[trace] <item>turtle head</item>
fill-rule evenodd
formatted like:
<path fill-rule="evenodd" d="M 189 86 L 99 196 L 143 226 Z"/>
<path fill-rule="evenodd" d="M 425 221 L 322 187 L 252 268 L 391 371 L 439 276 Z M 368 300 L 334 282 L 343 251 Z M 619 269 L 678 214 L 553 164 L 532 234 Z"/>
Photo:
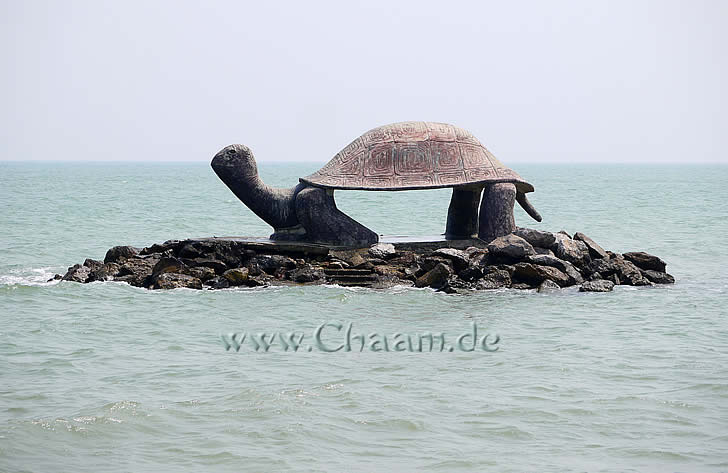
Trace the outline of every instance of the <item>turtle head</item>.
<path fill-rule="evenodd" d="M 258 173 L 257 166 L 252 152 L 247 146 L 239 144 L 234 144 L 225 147 L 216 154 L 211 163 L 211 165 L 219 176 L 218 169 L 231 168 L 235 168 L 236 174 L 246 177 L 257 177 Z"/>

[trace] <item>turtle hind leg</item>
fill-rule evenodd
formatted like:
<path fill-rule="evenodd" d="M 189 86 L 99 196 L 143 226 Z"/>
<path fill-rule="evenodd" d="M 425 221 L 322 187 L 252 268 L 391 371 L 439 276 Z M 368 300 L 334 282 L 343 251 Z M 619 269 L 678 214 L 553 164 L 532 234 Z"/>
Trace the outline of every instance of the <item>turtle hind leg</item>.
<path fill-rule="evenodd" d="M 496 183 L 485 187 L 480 208 L 479 227 L 478 237 L 486 241 L 490 241 L 498 237 L 509 234 L 515 231 L 516 227 L 513 212 L 516 195 L 516 189 L 514 184 L 510 183 Z"/>
<path fill-rule="evenodd" d="M 329 194 L 325 189 L 314 187 L 307 187 L 298 193 L 295 204 L 298 220 L 306 231 L 305 239 L 312 242 L 341 246 L 358 247 L 369 246 L 378 242 L 378 235 L 342 212 L 337 208 L 334 200 L 333 193 Z"/>
<path fill-rule="evenodd" d="M 483 188 L 476 185 L 476 187 L 454 187 L 448 211 L 446 230 L 445 234 L 447 239 L 468 239 L 478 235 L 478 208 Z"/>

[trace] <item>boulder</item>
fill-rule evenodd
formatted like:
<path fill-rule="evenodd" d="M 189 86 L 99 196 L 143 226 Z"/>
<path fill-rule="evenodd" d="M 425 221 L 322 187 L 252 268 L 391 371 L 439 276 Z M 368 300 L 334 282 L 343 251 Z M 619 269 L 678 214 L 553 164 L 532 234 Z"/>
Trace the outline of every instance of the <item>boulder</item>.
<path fill-rule="evenodd" d="M 173 257 L 162 257 L 154 266 L 152 270 L 153 275 L 157 275 L 163 273 L 170 273 L 187 274 L 187 267 L 180 259 Z"/>
<path fill-rule="evenodd" d="M 115 246 L 108 250 L 106 254 L 104 259 L 104 263 L 114 262 L 121 263 L 127 259 L 132 258 L 138 255 L 140 251 L 136 248 L 131 246 Z"/>
<path fill-rule="evenodd" d="M 498 269 L 494 267 L 488 267 L 490 268 L 488 273 L 475 283 L 475 288 L 479 290 L 490 289 L 496 289 L 511 286 L 512 282 L 510 272 L 504 269 Z"/>
<path fill-rule="evenodd" d="M 541 266 L 530 263 L 519 263 L 514 266 L 515 270 L 512 276 L 513 281 L 518 282 L 527 283 L 535 287 L 539 285 L 545 280 L 551 280 L 558 284 L 561 288 L 568 286 L 571 279 L 564 273 L 552 266 Z"/>
<path fill-rule="evenodd" d="M 235 269 L 230 269 L 224 272 L 222 276 L 224 278 L 228 281 L 230 285 L 235 286 L 243 285 L 247 283 L 249 276 L 249 272 L 248 268 L 233 268 Z"/>
<path fill-rule="evenodd" d="M 439 256 L 451 260 L 456 271 L 462 270 L 468 267 L 470 259 L 467 253 L 461 250 L 456 249 L 452 248 L 440 248 L 432 253 L 433 256 Z"/>
<path fill-rule="evenodd" d="M 464 281 L 469 282 L 473 282 L 483 277 L 483 270 L 481 266 L 475 265 L 471 265 L 463 270 L 458 274 L 460 278 Z"/>
<path fill-rule="evenodd" d="M 567 261 L 562 260 L 552 255 L 535 255 L 529 257 L 526 261 L 543 266 L 553 266 L 570 277 L 569 285 L 579 284 L 584 280 L 581 274 L 573 264 Z"/>
<path fill-rule="evenodd" d="M 581 232 L 577 232 L 574 236 L 574 240 L 581 241 L 586 245 L 590 255 L 592 259 L 603 258 L 607 258 L 608 255 L 604 249 L 590 238 Z"/>
<path fill-rule="evenodd" d="M 319 269 L 315 268 L 312 265 L 308 264 L 300 268 L 293 270 L 290 276 L 291 280 L 292 280 L 298 283 L 307 283 L 323 279 L 324 275 L 323 271 Z"/>
<path fill-rule="evenodd" d="M 415 281 L 415 286 L 420 288 L 425 287 L 431 287 L 438 288 L 443 286 L 452 273 L 452 271 L 450 267 L 442 263 L 438 263 L 430 270 Z"/>
<path fill-rule="evenodd" d="M 204 282 L 213 278 L 216 277 L 216 272 L 212 268 L 208 267 L 200 266 L 201 267 L 188 268 L 186 274 L 199 279 Z"/>
<path fill-rule="evenodd" d="M 66 281 L 71 281 L 81 283 L 85 283 L 87 282 L 92 271 L 89 267 L 84 265 L 76 264 L 75 266 L 69 267 L 67 273 L 61 278 Z"/>
<path fill-rule="evenodd" d="M 281 268 L 286 269 L 292 269 L 296 267 L 295 261 L 291 258 L 281 255 L 274 254 L 272 255 L 257 255 L 250 259 L 249 265 L 256 265 L 263 271 L 268 274 L 273 275 Z"/>
<path fill-rule="evenodd" d="M 208 258 L 181 258 L 180 261 L 184 264 L 189 267 L 207 267 L 213 269 L 217 275 L 222 275 L 229 267 L 222 261 L 216 259 Z"/>
<path fill-rule="evenodd" d="M 200 279 L 184 274 L 164 272 L 154 277 L 153 289 L 172 289 L 179 288 L 202 289 L 202 282 Z"/>
<path fill-rule="evenodd" d="M 524 228 L 517 228 L 514 234 L 522 238 L 535 247 L 550 248 L 555 242 L 556 238 L 553 233 L 534 229 Z"/>
<path fill-rule="evenodd" d="M 534 247 L 534 249 L 537 255 L 545 255 L 554 256 L 554 255 L 553 251 L 547 248 L 539 247 Z"/>
<path fill-rule="evenodd" d="M 142 249 L 140 252 L 141 255 L 148 255 L 157 253 L 160 254 L 168 252 L 174 253 L 178 251 L 179 247 L 182 242 L 179 240 L 168 240 L 161 244 L 154 244 L 149 247 Z"/>
<path fill-rule="evenodd" d="M 549 279 L 545 279 L 539 286 L 537 290 L 538 293 L 548 292 L 561 289 L 561 287 L 556 283 Z"/>
<path fill-rule="evenodd" d="M 488 245 L 489 260 L 498 263 L 506 263 L 520 261 L 531 255 L 535 255 L 535 251 L 532 245 L 522 238 L 512 234 L 499 237 L 491 241 Z"/>
<path fill-rule="evenodd" d="M 556 242 L 553 247 L 554 255 L 561 259 L 572 263 L 578 266 L 582 266 L 588 263 L 591 259 L 589 255 L 589 251 L 585 243 L 581 241 L 571 239 L 566 235 L 560 233 L 556 235 Z"/>
<path fill-rule="evenodd" d="M 607 259 L 602 258 L 593 260 L 585 269 L 586 274 L 592 275 L 597 272 L 603 279 L 612 279 L 615 275 L 620 284 L 638 286 L 651 285 L 650 281 L 642 275 L 639 269 L 631 262 L 618 255 L 615 255 Z"/>
<path fill-rule="evenodd" d="M 659 271 L 651 270 L 641 270 L 642 275 L 647 279 L 652 282 L 658 284 L 674 284 L 675 280 L 673 276 L 667 273 Z"/>
<path fill-rule="evenodd" d="M 103 266 L 104 263 L 98 260 L 88 258 L 84 261 L 83 265 L 89 268 L 93 271 L 95 271 L 99 269 Z"/>
<path fill-rule="evenodd" d="M 368 252 L 373 258 L 384 259 L 393 258 L 396 254 L 396 250 L 393 244 L 385 243 L 377 243 L 369 248 Z"/>
<path fill-rule="evenodd" d="M 229 288 L 230 284 L 228 280 L 221 276 L 216 276 L 210 279 L 205 282 L 205 286 L 206 285 L 213 289 L 222 289 Z"/>
<path fill-rule="evenodd" d="M 644 252 L 629 252 L 622 255 L 625 259 L 631 262 L 640 269 L 647 270 L 652 270 L 661 272 L 665 272 L 666 268 L 666 263 L 658 257 Z"/>
<path fill-rule="evenodd" d="M 151 276 L 154 267 L 159 260 L 150 256 L 145 258 L 137 257 L 127 259 L 123 264 L 121 264 L 118 272 L 114 279 L 118 281 L 126 282 L 131 285 L 139 287 L 146 286 L 148 277 Z"/>
<path fill-rule="evenodd" d="M 119 273 L 120 265 L 117 263 L 110 262 L 112 263 L 105 263 L 97 269 L 91 272 L 87 281 L 87 282 L 100 281 L 106 281 L 113 280 L 115 276 Z"/>
<path fill-rule="evenodd" d="M 612 291 L 615 285 L 612 281 L 601 279 L 598 280 L 586 281 L 579 287 L 579 292 L 608 292 Z"/>

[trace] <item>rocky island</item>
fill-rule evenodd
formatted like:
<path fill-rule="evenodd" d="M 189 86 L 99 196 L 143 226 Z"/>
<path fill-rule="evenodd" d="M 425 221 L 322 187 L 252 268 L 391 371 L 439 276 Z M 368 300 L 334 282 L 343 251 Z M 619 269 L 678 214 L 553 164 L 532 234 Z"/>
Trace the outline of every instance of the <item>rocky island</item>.
<path fill-rule="evenodd" d="M 122 281 L 134 286 L 155 289 L 189 288 L 214 290 L 235 287 L 253 287 L 275 285 L 328 284 L 382 288 L 398 285 L 430 288 L 447 293 L 504 288 L 536 289 L 540 292 L 578 285 L 580 291 L 609 292 L 617 285 L 645 286 L 674 283 L 674 278 L 666 272 L 666 263 L 658 257 L 644 252 L 615 253 L 604 249 L 589 237 L 581 233 L 570 235 L 563 231 L 556 233 L 518 227 L 514 232 L 487 242 L 476 238 L 427 242 L 379 243 L 364 248 L 348 249 L 308 243 L 261 241 L 242 238 L 210 238 L 167 241 L 141 249 L 130 246 L 117 246 L 108 250 L 103 261 L 90 259 L 70 267 L 65 275 L 56 275 L 54 279 L 87 283 L 98 281 Z"/>

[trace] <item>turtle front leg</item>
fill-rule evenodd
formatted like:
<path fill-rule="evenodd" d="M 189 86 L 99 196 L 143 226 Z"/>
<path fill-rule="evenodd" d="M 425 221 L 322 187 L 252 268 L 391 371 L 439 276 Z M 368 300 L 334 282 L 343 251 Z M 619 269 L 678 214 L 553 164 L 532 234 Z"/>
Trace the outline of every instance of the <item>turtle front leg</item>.
<path fill-rule="evenodd" d="M 468 239 L 477 236 L 478 232 L 478 207 L 483 189 L 480 185 L 471 187 L 464 186 L 460 187 L 454 187 L 448 211 L 446 230 L 446 239 Z"/>
<path fill-rule="evenodd" d="M 479 226 L 478 237 L 486 241 L 490 241 L 498 237 L 509 234 L 515 231 L 516 227 L 513 212 L 516 195 L 516 189 L 514 184 L 510 183 L 496 183 L 485 187 L 480 208 Z"/>
<path fill-rule="evenodd" d="M 316 187 L 307 187 L 297 194 L 295 205 L 298 219 L 300 223 L 306 231 L 306 240 L 314 242 L 339 246 L 360 247 L 369 246 L 378 242 L 378 235 L 342 212 L 336 206 L 333 195 L 333 190 L 328 190 Z"/>

